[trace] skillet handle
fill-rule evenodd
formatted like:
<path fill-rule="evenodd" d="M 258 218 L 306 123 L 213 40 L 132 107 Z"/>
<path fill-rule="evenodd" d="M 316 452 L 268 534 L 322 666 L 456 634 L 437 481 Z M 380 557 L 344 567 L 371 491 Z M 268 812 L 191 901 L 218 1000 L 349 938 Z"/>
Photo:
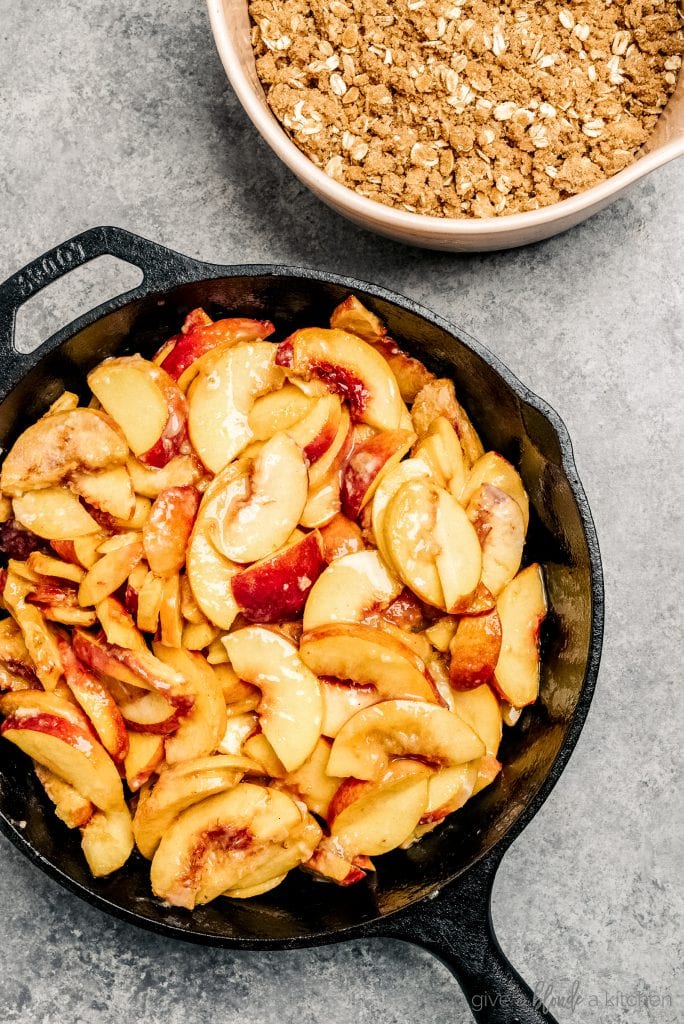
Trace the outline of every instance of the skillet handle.
<path fill-rule="evenodd" d="M 13 275 L 0 285 L 0 366 L 5 366 L 11 361 L 23 361 L 25 357 L 14 348 L 16 313 L 22 305 L 48 285 L 99 256 L 110 255 L 137 266 L 144 274 L 142 285 L 126 294 L 127 301 L 144 293 L 168 288 L 197 274 L 198 262 L 121 228 L 103 226 L 88 230 L 53 248 Z"/>
<path fill-rule="evenodd" d="M 432 900 L 423 900 L 393 917 L 382 921 L 379 930 L 383 936 L 396 938 L 422 946 L 439 958 L 450 970 L 462 988 L 474 1018 L 480 1024 L 558 1024 L 539 996 L 535 994 L 508 961 L 498 942 L 493 929 L 490 906 L 493 882 L 501 857 L 497 854 L 495 858 L 488 858 L 478 864 L 456 883 L 444 889 Z"/>

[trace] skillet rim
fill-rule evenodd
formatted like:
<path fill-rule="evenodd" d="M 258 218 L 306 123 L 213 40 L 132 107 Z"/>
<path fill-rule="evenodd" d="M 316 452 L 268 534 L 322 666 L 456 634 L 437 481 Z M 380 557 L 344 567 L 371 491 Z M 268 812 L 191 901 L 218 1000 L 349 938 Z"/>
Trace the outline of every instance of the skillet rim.
<path fill-rule="evenodd" d="M 575 500 L 588 552 L 591 605 L 589 649 L 578 699 L 562 743 L 544 779 L 520 813 L 490 849 L 479 854 L 469 865 L 447 876 L 427 893 L 409 899 L 398 909 L 382 913 L 346 927 L 310 932 L 307 936 L 267 939 L 215 935 L 171 923 L 152 920 L 137 911 L 125 908 L 70 877 L 29 843 L 20 829 L 0 811 L 0 832 L 39 869 L 89 904 L 125 922 L 168 937 L 198 944 L 226 948 L 262 951 L 307 948 L 382 934 L 383 922 L 397 922 L 419 904 L 431 899 L 481 866 L 492 876 L 507 849 L 540 810 L 566 767 L 584 726 L 595 690 L 602 650 L 605 604 L 604 582 L 597 535 L 587 498 L 576 468 L 570 433 L 556 410 L 519 380 L 501 359 L 464 329 L 408 297 L 373 283 L 309 268 L 278 264 L 215 264 L 196 260 L 140 239 L 174 260 L 168 269 L 145 275 L 141 285 L 95 306 L 60 329 L 27 354 L 11 349 L 3 355 L 18 362 L 22 373 L 7 388 L 0 384 L 0 404 L 6 400 L 24 376 L 38 365 L 43 358 L 97 320 L 143 298 L 164 298 L 177 288 L 226 278 L 245 277 L 295 278 L 339 286 L 353 292 L 360 291 L 405 310 L 429 322 L 469 348 L 498 375 L 521 403 L 537 411 L 550 425 L 558 442 L 562 470 Z"/>

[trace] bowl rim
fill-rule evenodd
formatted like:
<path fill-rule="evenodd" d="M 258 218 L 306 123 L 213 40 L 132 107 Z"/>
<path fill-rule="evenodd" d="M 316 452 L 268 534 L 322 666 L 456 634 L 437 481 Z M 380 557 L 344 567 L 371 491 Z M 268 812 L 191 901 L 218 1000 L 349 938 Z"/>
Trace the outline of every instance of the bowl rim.
<path fill-rule="evenodd" d="M 166 284 L 144 282 L 132 290 L 98 305 L 67 324 L 22 360 L 21 378 L 67 341 L 103 317 L 141 299 L 157 296 L 162 299 L 183 285 L 213 281 L 225 277 L 292 277 L 317 282 L 338 284 L 352 291 L 361 291 L 413 313 L 451 334 L 455 340 L 475 353 L 497 373 L 520 401 L 539 412 L 549 423 L 558 440 L 561 467 L 575 499 L 588 554 L 590 606 L 589 642 L 582 683 L 563 741 L 546 774 L 520 811 L 489 850 L 481 852 L 471 863 L 440 881 L 430 893 L 410 897 L 402 907 L 333 931 L 322 930 L 309 935 L 277 939 L 263 939 L 248 935 L 237 937 L 215 935 L 171 922 L 155 921 L 82 884 L 34 847 L 23 833 L 20 823 L 12 821 L 0 810 L 0 830 L 32 863 L 75 895 L 118 918 L 160 934 L 190 942 L 229 948 L 262 950 L 304 948 L 382 932 L 383 924 L 400 917 L 416 904 L 433 897 L 480 864 L 497 862 L 546 801 L 569 761 L 587 717 L 596 686 L 603 644 L 605 593 L 598 538 L 586 495 L 576 468 L 569 431 L 556 411 L 544 400 L 533 392 L 488 348 L 461 327 L 406 296 L 369 282 L 297 266 L 261 264 L 217 265 L 184 258 L 182 271 L 172 266 Z M 17 384 L 0 388 L 0 403 L 5 401 Z"/>
<path fill-rule="evenodd" d="M 607 202 L 627 187 L 671 160 L 684 155 L 684 133 L 644 154 L 618 173 L 576 195 L 536 210 L 484 218 L 448 218 L 405 211 L 365 197 L 331 178 L 296 146 L 268 107 L 265 107 L 244 68 L 225 15 L 224 3 L 236 0 L 207 0 L 210 23 L 216 46 L 226 74 L 243 108 L 261 136 L 280 159 L 309 189 L 336 208 L 372 229 L 393 233 L 429 235 L 435 241 L 458 238 L 475 239 L 484 236 L 507 238 L 525 230 L 541 229 L 557 222 L 568 226 Z"/>

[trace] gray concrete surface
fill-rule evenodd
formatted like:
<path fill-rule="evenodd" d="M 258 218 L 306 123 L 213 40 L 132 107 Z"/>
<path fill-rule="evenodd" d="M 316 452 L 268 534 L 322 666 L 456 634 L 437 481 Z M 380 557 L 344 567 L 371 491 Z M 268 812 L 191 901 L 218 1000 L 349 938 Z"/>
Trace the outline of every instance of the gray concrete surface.
<path fill-rule="evenodd" d="M 497 879 L 493 913 L 502 945 L 529 981 L 566 998 L 575 985 L 584 1002 L 556 1010 L 560 1022 L 595 1021 L 601 1024 L 673 1024 L 684 1019 L 681 934 L 682 884 L 681 726 L 682 440 L 682 165 L 662 169 L 611 209 L 565 236 L 521 251 L 466 258 L 413 251 L 360 232 L 322 207 L 284 170 L 256 136 L 231 93 L 215 53 L 202 0 L 62 1 L 0 0 L 0 278 L 81 229 L 100 223 L 118 223 L 190 254 L 214 261 L 277 261 L 324 268 L 383 283 L 461 322 L 561 413 L 574 439 L 578 465 L 594 510 L 605 562 L 608 608 L 604 657 L 596 700 L 578 750 L 549 802 L 508 854 Z M 445 968 L 418 949 L 382 941 L 280 955 L 238 954 L 179 945 L 112 921 L 58 889 L 3 840 L 0 844 L 0 1017 L 23 1024 L 204 1024 L 314 1024 L 449 1024 L 470 1020 L 464 1000 Z M 29 341 L 103 297 L 98 269 L 50 292 L 23 323 Z"/>

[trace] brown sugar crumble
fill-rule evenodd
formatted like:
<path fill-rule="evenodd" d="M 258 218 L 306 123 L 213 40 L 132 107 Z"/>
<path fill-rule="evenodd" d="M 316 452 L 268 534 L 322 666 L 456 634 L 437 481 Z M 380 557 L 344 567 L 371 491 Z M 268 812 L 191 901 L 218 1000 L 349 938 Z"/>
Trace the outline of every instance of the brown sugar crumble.
<path fill-rule="evenodd" d="M 460 0 L 255 0 L 249 4 L 257 71 L 272 110 L 299 148 L 331 177 L 369 198 L 410 212 L 455 218 L 496 216 L 537 209 L 583 191 L 632 163 L 675 88 L 684 48 L 677 0 L 589 0 L 577 3 Z"/>

